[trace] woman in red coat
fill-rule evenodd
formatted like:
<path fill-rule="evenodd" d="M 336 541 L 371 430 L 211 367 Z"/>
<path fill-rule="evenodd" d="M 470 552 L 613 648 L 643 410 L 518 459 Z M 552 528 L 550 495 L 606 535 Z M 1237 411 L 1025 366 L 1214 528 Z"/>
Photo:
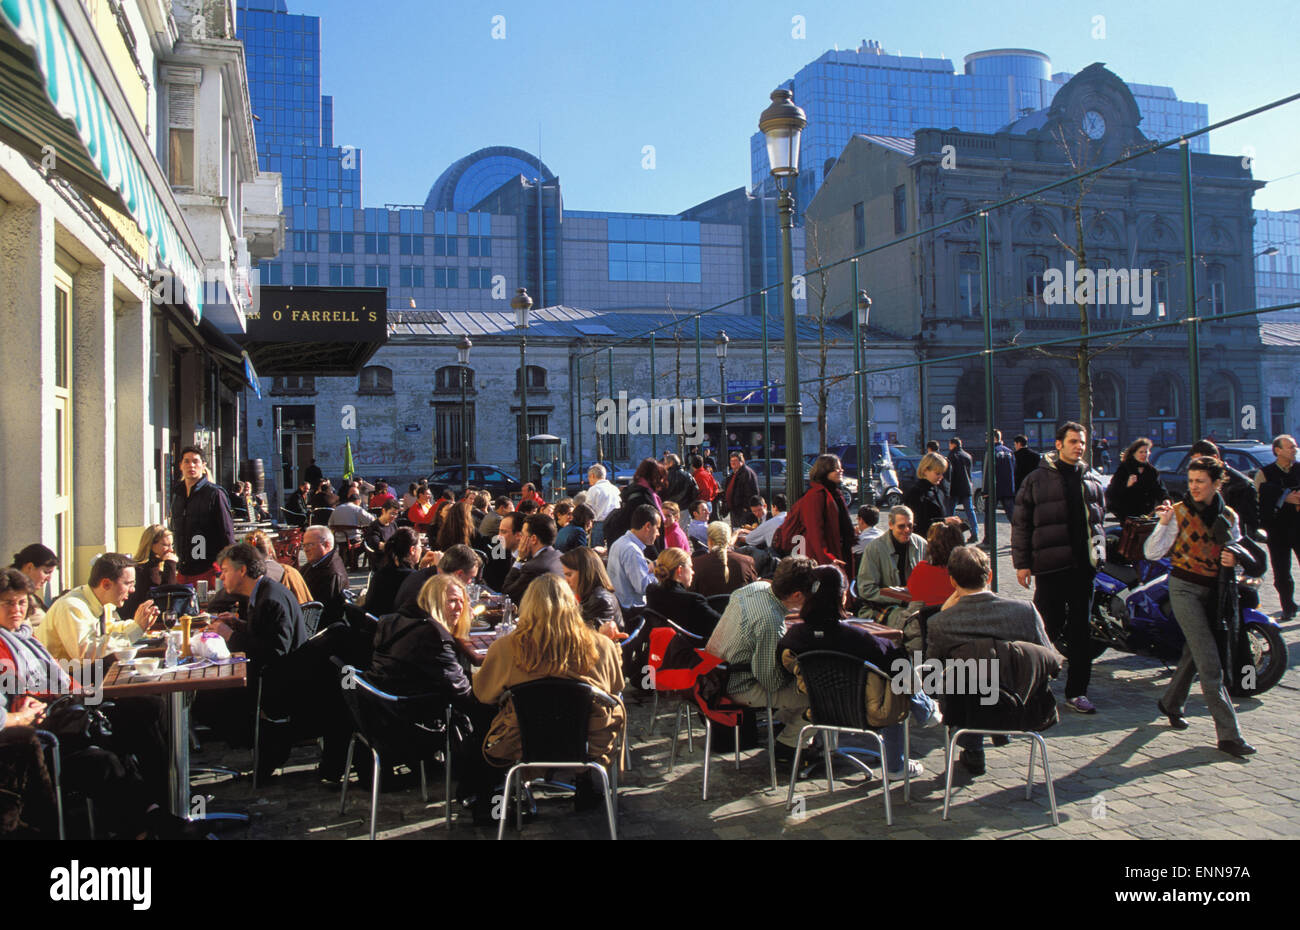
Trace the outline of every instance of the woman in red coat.
<path fill-rule="evenodd" d="M 791 508 L 776 537 L 777 549 L 811 558 L 819 564 L 839 564 L 842 568 L 851 564 L 851 548 L 856 538 L 841 491 L 843 471 L 839 457 L 824 453 L 813 462 L 809 477 L 809 489 Z M 802 552 L 798 551 L 796 536 L 803 537 Z"/>

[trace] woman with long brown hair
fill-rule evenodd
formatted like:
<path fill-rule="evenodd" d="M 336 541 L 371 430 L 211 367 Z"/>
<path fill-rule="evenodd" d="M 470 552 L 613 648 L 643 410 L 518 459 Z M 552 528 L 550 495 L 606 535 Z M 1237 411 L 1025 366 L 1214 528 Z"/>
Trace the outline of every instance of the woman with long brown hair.
<path fill-rule="evenodd" d="M 529 585 L 520 607 L 518 628 L 494 642 L 473 682 L 474 695 L 485 704 L 495 704 L 507 689 L 523 683 L 549 677 L 571 678 L 586 682 L 616 697 L 624 687 L 621 649 L 611 640 L 593 631 L 582 617 L 579 605 L 568 585 L 558 575 L 541 575 Z M 626 712 L 621 704 L 611 708 L 593 701 L 588 730 L 588 749 L 591 760 L 609 766 L 617 750 L 619 734 L 626 724 Z M 483 752 L 489 764 L 505 768 L 519 759 L 521 751 L 519 727 L 513 706 L 508 701 L 500 708 L 483 742 Z M 600 797 L 586 779 L 578 779 L 575 805 L 582 810 Z M 479 790 L 476 821 L 486 812 L 490 820 L 491 791 Z"/>
<path fill-rule="evenodd" d="M 475 524 L 472 515 L 472 503 L 468 498 L 439 509 L 435 516 L 436 538 L 435 549 L 445 552 L 455 545 L 461 544 L 473 547 Z"/>
<path fill-rule="evenodd" d="M 564 578 L 578 601 L 584 621 L 594 629 L 614 639 L 623 626 L 622 612 L 604 564 L 592 549 L 581 547 L 563 553 L 560 557 Z"/>
<path fill-rule="evenodd" d="M 843 468 L 839 458 L 831 454 L 822 454 L 816 459 L 811 467 L 807 492 L 795 502 L 774 537 L 774 548 L 781 552 L 795 551 L 811 558 L 819 564 L 839 564 L 842 568 L 851 564 L 851 551 L 855 536 L 842 493 Z M 800 553 L 796 536 L 802 536 L 803 545 Z"/>

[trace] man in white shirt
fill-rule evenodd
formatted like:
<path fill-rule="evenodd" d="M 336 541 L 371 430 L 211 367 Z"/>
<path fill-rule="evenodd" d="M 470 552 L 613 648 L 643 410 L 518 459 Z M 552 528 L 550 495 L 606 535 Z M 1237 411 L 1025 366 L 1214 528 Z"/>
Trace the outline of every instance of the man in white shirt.
<path fill-rule="evenodd" d="M 604 467 L 598 463 L 591 466 L 588 472 L 589 489 L 586 504 L 593 510 L 594 520 L 590 536 L 592 547 L 604 545 L 604 522 L 612 511 L 621 505 L 622 499 L 618 488 L 607 479 Z"/>
<path fill-rule="evenodd" d="M 645 590 L 653 577 L 649 562 L 645 555 L 645 549 L 658 536 L 661 519 L 659 514 L 652 505 L 642 505 L 632 514 L 630 529 L 611 545 L 608 555 L 607 571 L 616 596 L 622 608 L 645 607 Z"/>
<path fill-rule="evenodd" d="M 349 492 L 346 502 L 338 505 L 330 516 L 329 523 L 329 528 L 346 531 L 349 543 L 358 543 L 361 539 L 361 530 L 374 521 L 375 517 L 360 505 L 360 493 L 355 489 Z"/>
<path fill-rule="evenodd" d="M 130 556 L 108 552 L 98 558 L 91 570 L 89 583 L 65 593 L 52 604 L 44 620 L 33 633 L 56 659 L 99 659 L 117 649 L 128 647 L 148 629 L 161 613 L 151 599 L 142 602 L 130 620 L 119 618 L 117 610 L 135 590 L 135 568 Z"/>
<path fill-rule="evenodd" d="M 859 506 L 857 517 L 857 528 L 858 536 L 852 550 L 853 554 L 860 555 L 868 543 L 883 534 L 883 530 L 879 526 L 880 513 L 877 508 L 869 505 Z"/>

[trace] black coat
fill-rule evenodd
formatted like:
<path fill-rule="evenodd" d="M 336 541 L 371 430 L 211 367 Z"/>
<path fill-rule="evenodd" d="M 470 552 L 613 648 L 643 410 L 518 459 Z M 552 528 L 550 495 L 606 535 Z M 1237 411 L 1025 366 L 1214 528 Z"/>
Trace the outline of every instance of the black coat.
<path fill-rule="evenodd" d="M 1260 488 L 1258 504 L 1263 516 L 1262 526 L 1271 533 L 1277 532 L 1280 538 L 1286 538 L 1287 534 L 1300 530 L 1300 510 L 1285 502 L 1286 495 L 1300 488 L 1300 467 L 1293 465 L 1287 473 L 1276 462 L 1263 466 L 1264 482 Z"/>
<path fill-rule="evenodd" d="M 1033 574 L 1038 575 L 1074 567 L 1076 563 L 1070 537 L 1064 480 L 1057 467 L 1058 461 L 1055 456 L 1044 456 L 1038 468 L 1026 479 L 1017 496 L 1013 513 L 1012 544 L 1013 565 L 1017 569 L 1031 569 Z M 1102 536 L 1104 517 L 1104 494 L 1101 484 L 1086 473 L 1082 480 L 1082 491 L 1087 513 L 1087 530 L 1090 537 Z"/>
<path fill-rule="evenodd" d="M 503 582 L 501 593 L 507 595 L 515 605 L 519 605 L 528 587 L 535 578 L 548 573 L 563 576 L 563 570 L 559 554 L 552 546 L 547 546 L 536 553 L 533 557 L 511 569 Z"/>
<path fill-rule="evenodd" d="M 437 574 L 437 565 L 411 571 L 403 575 L 393 595 L 392 605 L 384 613 L 392 611 L 400 611 L 414 606 L 425 581 Z M 370 595 L 367 595 L 366 611 L 376 616 L 384 615 L 370 608 Z"/>
<path fill-rule="evenodd" d="M 263 578 L 258 584 L 250 600 L 247 623 L 241 623 L 231 636 L 228 644 L 232 652 L 245 652 L 254 670 L 264 668 L 301 646 L 307 639 L 305 623 L 299 603 L 289 589 L 267 578 Z"/>
<path fill-rule="evenodd" d="M 367 677 L 377 688 L 398 695 L 435 695 L 437 702 L 463 704 L 469 700 L 470 682 L 460 662 L 454 639 L 442 625 L 432 620 L 422 610 L 409 608 L 381 618 L 374 639 L 374 651 Z"/>
<path fill-rule="evenodd" d="M 1015 462 L 1015 491 L 1018 492 L 1024 481 L 1038 466 L 1041 461 L 1041 455 L 1027 447 L 1015 450 L 1013 454 Z"/>
<path fill-rule="evenodd" d="M 349 589 L 349 579 L 344 565 L 337 550 L 331 550 L 330 555 L 316 564 L 306 566 L 302 572 L 304 580 L 313 599 L 324 605 L 318 629 L 324 629 L 333 623 L 343 619 L 344 611 L 344 592 Z"/>
<path fill-rule="evenodd" d="M 172 526 L 179 563 L 177 569 L 180 574 L 191 575 L 204 573 L 212 569 L 221 550 L 234 543 L 234 529 L 229 502 L 224 492 L 205 478 L 200 479 L 187 496 L 184 482 L 179 482 L 172 501 Z M 197 545 L 201 538 L 203 545 Z"/>
<path fill-rule="evenodd" d="M 676 581 L 650 583 L 646 590 L 646 604 L 648 608 L 661 614 L 687 630 L 708 640 L 722 615 L 709 606 L 706 598 L 701 594 L 684 587 Z"/>
<path fill-rule="evenodd" d="M 925 479 L 919 479 L 904 495 L 902 503 L 913 511 L 913 532 L 925 538 L 929 529 L 934 523 L 943 521 L 947 515 L 944 495 L 940 487 Z"/>
<path fill-rule="evenodd" d="M 661 499 L 677 503 L 685 514 L 698 495 L 698 488 L 693 477 L 678 464 L 668 469 L 667 487 Z"/>
<path fill-rule="evenodd" d="M 1225 464 L 1224 471 L 1224 482 L 1221 492 L 1226 504 L 1238 514 L 1241 522 L 1240 531 L 1246 535 L 1253 535 L 1260 527 L 1260 497 L 1258 489 L 1248 477 L 1239 471 Z"/>
<path fill-rule="evenodd" d="M 396 520 L 386 525 L 376 519 L 362 529 L 362 539 L 366 546 L 375 551 L 382 553 L 375 561 L 380 562 L 386 561 L 386 556 L 380 551 L 380 544 L 386 545 L 396 531 L 397 527 Z"/>
<path fill-rule="evenodd" d="M 952 499 L 962 500 L 972 494 L 972 479 L 973 461 L 970 454 L 959 448 L 948 455 L 949 469 L 949 493 Z"/>
<path fill-rule="evenodd" d="M 1160 479 L 1158 471 L 1150 463 L 1144 465 L 1131 458 L 1120 463 L 1106 491 L 1106 499 L 1109 510 L 1121 523 L 1125 518 L 1149 515 L 1159 504 L 1169 496 Z M 1138 481 L 1131 487 L 1127 487 L 1129 476 L 1137 475 Z"/>
<path fill-rule="evenodd" d="M 394 612 L 398 605 L 397 597 L 402 584 L 414 571 L 407 565 L 398 566 L 386 561 L 382 566 L 372 574 L 366 597 L 365 608 L 366 612 L 378 617 Z"/>
<path fill-rule="evenodd" d="M 620 630 L 625 627 L 621 608 L 613 591 L 596 585 L 581 602 L 580 608 L 583 619 L 591 627 L 598 630 L 606 622 L 613 621 Z"/>

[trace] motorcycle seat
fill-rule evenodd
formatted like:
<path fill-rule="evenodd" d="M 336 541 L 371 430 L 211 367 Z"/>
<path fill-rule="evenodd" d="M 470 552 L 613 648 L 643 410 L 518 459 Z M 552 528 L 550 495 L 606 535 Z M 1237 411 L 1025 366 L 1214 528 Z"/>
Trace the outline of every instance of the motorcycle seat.
<path fill-rule="evenodd" d="M 1100 567 L 1100 571 L 1114 578 L 1129 588 L 1135 587 L 1140 580 L 1138 571 L 1133 567 L 1106 561 Z"/>

